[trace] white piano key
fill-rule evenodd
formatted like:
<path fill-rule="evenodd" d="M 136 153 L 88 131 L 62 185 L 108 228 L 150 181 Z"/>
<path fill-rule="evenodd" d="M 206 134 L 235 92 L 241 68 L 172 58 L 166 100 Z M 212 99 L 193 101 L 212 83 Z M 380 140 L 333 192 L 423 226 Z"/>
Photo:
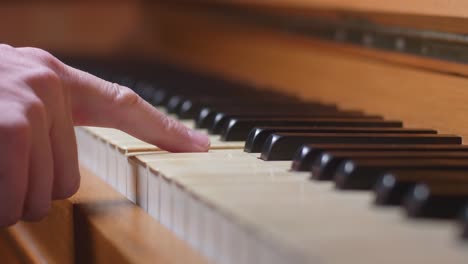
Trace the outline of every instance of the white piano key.
<path fill-rule="evenodd" d="M 307 263 L 303 261 L 305 260 L 301 260 L 284 252 L 279 248 L 271 246 L 268 243 L 264 242 L 262 243 L 256 244 L 256 248 L 258 251 L 259 261 L 256 263 L 263 264 L 273 264 L 294 263 Z M 319 263 L 315 261 L 311 263 Z"/>
<path fill-rule="evenodd" d="M 106 145 L 106 158 L 107 156 L 106 163 L 107 164 L 105 173 L 107 176 L 107 182 L 115 189 L 117 189 L 117 171 L 116 173 L 117 165 L 116 154 L 116 150 L 113 145 L 112 145 L 108 143 Z"/>
<path fill-rule="evenodd" d="M 198 204 L 198 213 L 197 211 L 198 217 L 198 222 L 197 239 L 197 243 L 196 241 L 198 251 L 202 254 L 205 254 L 207 245 L 207 231 L 206 229 L 207 227 L 206 223 L 209 212 L 211 210 L 207 204 L 202 202 Z"/>
<path fill-rule="evenodd" d="M 138 180 L 137 182 L 139 168 L 141 167 L 139 163 L 135 160 L 129 157 L 127 165 L 126 178 L 126 190 L 127 198 L 131 201 L 135 203 L 137 203 L 137 186 Z"/>
<path fill-rule="evenodd" d="M 139 166 L 137 169 L 136 186 L 135 192 L 136 196 L 136 204 L 140 206 L 143 210 L 148 211 L 148 177 L 149 172 L 148 168 Z"/>
<path fill-rule="evenodd" d="M 207 210 L 205 211 L 204 224 L 203 231 L 204 229 L 204 239 L 201 252 L 209 259 L 214 260 L 216 256 L 217 252 L 217 244 L 221 239 L 221 228 L 219 214 L 213 208 L 206 206 Z"/>
<path fill-rule="evenodd" d="M 371 194 L 367 192 L 338 192 L 333 190 L 330 184 L 313 182 L 303 186 L 302 193 L 292 190 L 288 191 L 275 185 L 269 185 L 259 186 L 254 189 L 243 186 L 233 186 L 225 187 L 213 186 L 210 191 L 207 187 L 199 193 L 211 193 L 210 202 L 218 204 L 220 210 L 226 211 L 242 219 L 258 230 L 284 245 L 279 248 L 289 248 L 312 261 L 322 260 L 328 263 L 345 263 L 347 259 L 356 259 L 355 252 L 364 252 L 361 258 L 357 257 L 358 263 L 386 263 L 405 262 L 405 255 L 411 255 L 411 260 L 415 263 L 439 263 L 444 259 L 450 259 L 450 263 L 461 263 L 467 256 L 468 252 L 458 249 L 454 240 L 453 223 L 440 221 L 411 221 L 402 216 L 398 210 L 375 208 L 371 207 Z M 441 253 L 439 258 L 430 257 L 426 254 L 428 247 Z M 336 256 L 332 253 L 338 248 L 349 248 L 349 244 L 354 246 L 349 250 L 342 250 L 340 256 Z M 401 253 L 382 258 L 390 250 Z M 377 248 L 371 252 L 367 252 L 365 248 Z M 235 195 L 240 193 L 244 195 Z"/>
<path fill-rule="evenodd" d="M 159 165 L 167 167 L 166 164 L 173 164 L 177 167 L 183 167 L 185 163 L 192 159 L 197 163 L 199 159 L 203 159 L 207 161 L 211 160 L 214 157 L 221 157 L 229 159 L 238 155 L 240 155 L 240 152 L 235 152 L 228 149 L 226 153 L 220 151 L 209 153 L 177 153 L 157 152 L 146 155 L 138 155 L 130 159 L 129 167 L 130 168 L 127 174 L 127 194 L 131 197 L 136 195 L 140 196 L 140 199 L 144 199 L 143 197 L 147 195 L 146 191 L 141 192 L 136 186 L 142 182 L 146 182 L 147 175 L 144 175 L 146 171 L 146 167 L 149 166 L 153 172 L 151 172 L 154 176 L 154 180 L 157 181 L 158 175 L 158 167 Z M 159 208 L 160 204 L 160 195 L 151 194 L 153 198 L 149 201 L 154 204 L 155 208 Z M 161 190 L 151 188 L 150 190 L 154 191 Z M 170 225 L 169 220 L 168 225 Z"/>
<path fill-rule="evenodd" d="M 149 199 L 149 203 L 159 204 L 161 206 L 160 213 L 161 222 L 176 232 L 176 221 L 172 217 L 177 210 L 174 204 L 175 199 L 173 194 L 178 192 L 172 190 L 177 188 L 171 181 L 172 178 L 183 178 L 189 181 L 193 184 L 201 184 L 216 181 L 220 184 L 230 181 L 237 182 L 241 181 L 248 185 L 251 181 L 264 182 L 283 180 L 289 181 L 291 180 L 295 181 L 307 179 L 307 177 L 302 178 L 298 177 L 294 179 L 281 177 L 289 166 L 289 162 L 273 162 L 268 166 L 263 166 L 265 162 L 258 160 L 247 154 L 236 151 L 229 151 L 225 152 L 219 151 L 217 154 L 205 153 L 206 160 L 198 156 L 195 160 L 192 154 L 176 154 L 162 153 L 152 154 L 143 158 L 137 157 L 145 161 L 152 171 L 150 179 L 155 179 L 160 178 L 160 187 L 156 188 L 150 183 L 151 189 L 159 190 L 160 196 L 159 202 L 154 198 Z M 201 206 L 203 208 L 194 213 L 193 207 L 188 209 L 187 217 L 191 230 L 187 230 L 187 240 L 211 257 L 210 252 L 217 251 L 210 248 L 216 243 L 214 234 L 209 232 L 206 228 L 208 224 L 204 220 L 213 218 L 212 214 L 204 215 L 201 212 L 213 212 Z M 220 173 L 220 168 L 215 166 L 220 161 L 230 160 L 222 169 L 228 172 L 233 168 L 236 173 Z M 157 175 L 159 170 L 164 171 L 164 175 Z M 241 258 L 245 258 L 246 253 L 242 250 Z M 175 159 L 176 156 L 183 157 L 183 159 Z M 194 226 L 200 226 L 196 230 Z M 187 186 L 186 182 L 180 181 Z M 242 171 L 238 170 L 242 167 Z M 152 208 L 151 204 L 148 208 Z"/>
<path fill-rule="evenodd" d="M 78 158 L 79 160 L 83 160 L 83 154 L 84 152 L 83 147 L 84 147 L 82 143 L 83 143 L 83 141 L 81 131 L 79 128 L 74 128 L 75 138 L 75 139 L 77 143 L 77 150 Z M 80 143 L 81 141 L 81 145 Z"/>
<path fill-rule="evenodd" d="M 241 149 L 213 151 L 199 154 L 185 153 L 176 154 L 164 152 L 153 146 L 112 130 L 96 129 L 91 133 L 84 128 L 84 134 L 77 133 L 77 138 L 90 138 L 82 141 L 97 141 L 99 146 L 111 145 L 125 155 L 116 157 L 118 163 L 125 159 L 129 162 L 125 170 L 125 191 L 130 200 L 136 202 L 155 218 L 161 220 L 183 239 L 216 263 L 348 263 L 352 259 L 364 264 L 375 263 L 464 263 L 468 257 L 466 251 L 457 240 L 454 225 L 445 221 L 414 221 L 406 219 L 396 208 L 384 209 L 372 207 L 371 194 L 358 192 L 336 192 L 330 183 L 321 183 L 308 180 L 308 173 L 288 173 L 290 162 L 266 162 L 256 159 L 255 155 L 244 153 Z M 111 162 L 104 164 L 97 161 L 102 153 L 97 146 L 96 159 L 90 158 L 89 164 L 95 164 L 98 171 L 104 171 Z M 116 164 L 117 176 L 117 188 L 121 188 L 120 181 L 122 166 Z M 137 155 L 129 160 L 131 151 L 148 151 L 152 154 Z M 231 148 L 215 136 L 214 141 L 215 149 L 218 142 L 220 148 Z M 234 148 L 242 147 L 243 143 L 235 143 Z M 94 145 L 89 143 L 89 149 L 96 149 Z M 438 252 L 436 257 L 427 252 Z M 389 254 L 390 249 L 399 254 Z M 341 254 L 334 254 L 339 247 Z M 365 252 L 357 256 L 355 252 Z M 85 144 L 82 149 L 88 149 Z"/>
<path fill-rule="evenodd" d="M 128 160 L 126 178 L 126 188 L 127 198 L 141 207 L 146 211 L 148 211 L 148 182 L 149 172 L 147 166 L 142 166 L 134 157 L 130 157 Z"/>
<path fill-rule="evenodd" d="M 202 207 L 202 203 L 198 199 L 190 198 L 187 208 L 189 223 L 188 227 L 187 238 L 187 242 L 195 249 L 199 251 L 200 249 L 200 237 L 201 229 L 203 228 L 202 223 L 202 214 L 203 216 Z"/>
<path fill-rule="evenodd" d="M 172 229 L 171 217 L 172 215 L 172 197 L 170 194 L 171 190 L 170 189 L 168 181 L 162 180 L 160 176 L 159 179 L 159 200 L 160 218 L 160 222 L 164 225 L 169 229 Z"/>
<path fill-rule="evenodd" d="M 219 260 L 218 258 L 219 263 L 226 264 L 232 264 L 239 263 L 240 258 L 237 257 L 239 247 L 238 246 L 240 241 L 238 239 L 237 241 L 238 235 L 237 225 L 228 220 L 222 222 L 221 230 L 222 228 L 222 234 L 220 243 L 220 247 L 218 249 L 221 254 L 220 255 Z"/>
<path fill-rule="evenodd" d="M 227 173 L 226 175 L 221 175 L 219 169 L 208 170 L 209 167 L 204 166 L 196 167 L 195 164 L 203 165 L 203 162 L 196 160 L 165 160 L 163 164 L 156 166 L 152 163 L 148 164 L 152 171 L 157 170 L 166 171 L 165 175 L 158 174 L 158 172 L 151 172 L 152 178 L 159 178 L 159 200 L 157 200 L 158 195 L 153 194 L 150 203 L 155 203 L 154 208 L 159 205 L 161 222 L 169 228 L 172 228 L 172 220 L 171 216 L 172 212 L 172 205 L 173 201 L 171 189 L 173 188 L 171 181 L 173 177 L 186 177 L 188 181 L 198 179 L 200 180 L 196 183 L 201 183 L 209 181 L 221 181 L 221 183 L 225 183 L 228 181 L 238 182 L 243 180 L 247 184 L 255 179 L 261 182 L 282 178 L 279 176 L 272 176 L 272 168 L 263 167 L 265 175 L 256 175 L 259 171 L 260 168 L 253 169 L 254 165 L 249 166 L 249 162 L 242 158 L 231 162 L 229 166 L 223 166 L 229 172 L 229 168 L 237 169 L 246 166 L 245 173 Z M 156 190 L 150 189 L 150 192 L 156 192 Z M 256 160 L 251 160 L 251 162 L 256 163 Z M 217 161 L 215 160 L 210 160 L 210 162 Z M 283 166 L 286 164 L 282 163 L 280 164 Z M 291 180 L 300 180 L 298 178 Z M 190 166 L 191 163 L 195 166 Z"/>
<path fill-rule="evenodd" d="M 117 186 L 118 191 L 127 197 L 127 173 L 128 157 L 126 154 L 116 150 L 116 162 L 117 162 L 116 166 Z"/>
<path fill-rule="evenodd" d="M 118 130 L 106 128 L 90 127 L 85 127 L 84 130 L 95 139 L 94 145 L 96 145 L 96 157 L 90 167 L 95 167 L 95 173 L 116 189 L 127 196 L 130 200 L 134 202 L 138 199 L 142 204 L 146 204 L 147 194 L 143 188 L 145 180 L 141 169 L 133 167 L 133 163 L 127 160 L 123 165 L 122 163 L 123 157 L 119 157 L 119 153 L 124 153 L 128 158 L 139 153 L 155 153 L 161 151 L 157 147 L 137 139 Z M 217 136 L 211 136 L 214 148 L 239 148 L 243 147 L 243 142 L 221 142 Z M 190 121 L 183 123 L 193 127 L 194 123 Z M 138 181 L 138 177 L 142 178 L 142 181 Z M 141 183 L 138 188 L 137 183 Z M 104 148 L 106 149 L 104 154 Z"/>
<path fill-rule="evenodd" d="M 186 220 L 185 209 L 186 205 L 187 193 L 184 189 L 176 188 L 171 188 L 170 191 L 174 202 L 173 203 L 172 215 L 173 223 L 172 221 L 173 230 L 178 236 L 184 239 L 185 235 L 184 233 L 185 231 L 187 219 Z"/>
<path fill-rule="evenodd" d="M 76 133 L 77 140 L 77 144 L 79 148 L 79 158 L 80 162 L 92 171 L 94 171 L 93 164 L 93 162 L 94 154 L 96 150 L 91 147 L 91 143 L 93 142 L 93 138 L 91 134 L 79 127 L 75 129 Z"/>
<path fill-rule="evenodd" d="M 101 140 L 99 140 L 98 145 L 99 146 L 98 150 L 99 154 L 97 162 L 97 174 L 102 178 L 108 183 L 108 175 L 106 174 L 107 168 L 107 143 Z"/>
<path fill-rule="evenodd" d="M 93 135 L 87 131 L 83 129 L 80 129 L 82 133 L 82 142 L 78 143 L 82 145 L 85 150 L 80 161 L 83 165 L 87 166 L 93 173 L 97 175 L 97 167 L 96 169 L 97 163 L 98 149 L 97 138 Z"/>
<path fill-rule="evenodd" d="M 97 136 L 93 134 L 88 130 L 89 134 L 89 140 L 90 138 L 89 145 L 89 149 L 92 151 L 90 157 L 91 170 L 99 177 L 103 179 L 104 179 L 104 175 L 101 175 L 97 172 L 99 172 L 99 166 L 100 152 L 101 142 Z"/>
<path fill-rule="evenodd" d="M 262 244 L 251 231 L 247 228 L 241 228 L 241 230 L 244 234 L 245 239 L 244 249 L 245 247 L 245 253 L 242 260 L 240 261 L 243 263 L 260 263 L 261 260 L 260 255 L 259 245 L 261 245 Z"/>
<path fill-rule="evenodd" d="M 159 176 L 155 175 L 154 172 L 149 171 L 148 182 L 148 213 L 154 218 L 161 222 L 160 215 L 159 190 L 160 192 L 159 180 Z"/>

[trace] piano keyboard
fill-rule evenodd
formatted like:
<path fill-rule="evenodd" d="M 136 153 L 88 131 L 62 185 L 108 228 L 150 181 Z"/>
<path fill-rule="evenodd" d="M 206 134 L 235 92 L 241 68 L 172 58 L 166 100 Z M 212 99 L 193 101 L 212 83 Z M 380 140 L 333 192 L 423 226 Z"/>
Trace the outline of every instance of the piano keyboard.
<path fill-rule="evenodd" d="M 461 144 L 461 137 L 441 134 L 432 129 L 403 128 L 402 122 L 360 112 L 342 110 L 333 105 L 301 101 L 295 98 L 205 76 L 158 68 L 151 82 L 141 82 L 120 73 L 111 75 L 96 71 L 102 77 L 132 87 L 146 100 L 188 126 L 210 134 L 211 146 L 209 153 L 169 153 L 117 130 L 105 128 L 85 127 L 76 128 L 80 162 L 167 227 L 214 263 L 464 263 L 468 260 L 467 243 L 459 238 L 468 236 L 468 147 Z"/>

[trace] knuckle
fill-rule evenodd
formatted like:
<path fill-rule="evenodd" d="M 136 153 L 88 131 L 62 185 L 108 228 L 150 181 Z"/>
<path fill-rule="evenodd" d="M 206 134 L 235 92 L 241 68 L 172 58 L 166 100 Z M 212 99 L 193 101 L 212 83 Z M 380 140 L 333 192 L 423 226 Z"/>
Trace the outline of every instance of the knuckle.
<path fill-rule="evenodd" d="M 184 126 L 182 126 L 179 122 L 172 118 L 166 115 L 162 115 L 161 117 L 161 121 L 162 127 L 166 132 L 172 133 L 177 135 L 181 135 L 185 133 L 187 133 L 187 131 Z"/>
<path fill-rule="evenodd" d="M 163 127 L 163 129 L 168 130 L 172 130 L 175 125 L 175 120 L 166 115 L 162 115 L 161 118 L 161 123 Z"/>
<path fill-rule="evenodd" d="M 33 54 L 36 55 L 41 54 L 39 53 L 45 52 L 45 51 L 39 48 L 31 47 L 21 47 L 21 50 L 26 53 L 33 55 Z"/>
<path fill-rule="evenodd" d="M 115 106 L 120 107 L 130 107 L 134 106 L 139 103 L 140 103 L 141 98 L 129 88 L 122 86 L 119 85 L 114 83 L 115 84 L 111 84 L 111 86 L 108 90 L 111 97 Z"/>
<path fill-rule="evenodd" d="M 32 72 L 30 77 L 29 77 L 31 81 L 33 81 L 37 82 L 42 85 L 47 85 L 47 86 L 60 84 L 61 83 L 60 78 L 52 69 L 45 67 L 41 67 Z"/>
<path fill-rule="evenodd" d="M 7 44 L 2 44 L 4 43 L 0 44 L 0 49 L 13 49 L 13 47 Z"/>
<path fill-rule="evenodd" d="M 35 91 L 47 93 L 49 96 L 54 97 L 60 98 L 63 94 L 62 87 L 62 82 L 60 76 L 56 72 L 49 68 L 45 67 L 41 67 L 32 71 L 28 72 L 25 78 L 25 82 L 31 86 Z"/>
<path fill-rule="evenodd" d="M 25 104 L 24 104 L 26 115 L 32 119 L 42 121 L 42 122 L 46 120 L 47 112 L 46 108 L 43 102 L 37 98 L 32 98 L 27 100 L 26 100 Z"/>
<path fill-rule="evenodd" d="M 42 49 L 30 47 L 26 47 L 28 48 L 23 48 L 23 51 L 35 57 L 43 64 L 48 67 L 52 69 L 57 70 L 61 68 L 61 62 L 54 56 L 50 53 Z"/>

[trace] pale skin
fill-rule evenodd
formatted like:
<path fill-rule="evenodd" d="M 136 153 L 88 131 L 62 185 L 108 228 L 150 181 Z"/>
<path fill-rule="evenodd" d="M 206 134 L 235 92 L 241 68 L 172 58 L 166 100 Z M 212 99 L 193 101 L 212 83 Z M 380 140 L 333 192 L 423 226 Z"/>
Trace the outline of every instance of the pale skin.
<path fill-rule="evenodd" d="M 110 127 L 120 129 L 132 135 L 169 151 L 178 152 L 203 152 L 208 150 L 210 142 L 206 136 L 189 129 L 176 121 L 165 116 L 143 100 L 128 88 L 98 78 L 90 74 L 67 66 L 46 51 L 33 48 L 16 48 L 0 44 L 0 227 L 12 225 L 21 220 L 32 221 L 40 220 L 47 215 L 53 200 L 68 198 L 79 189 L 80 179 L 76 145 L 73 126 L 80 125 Z"/>

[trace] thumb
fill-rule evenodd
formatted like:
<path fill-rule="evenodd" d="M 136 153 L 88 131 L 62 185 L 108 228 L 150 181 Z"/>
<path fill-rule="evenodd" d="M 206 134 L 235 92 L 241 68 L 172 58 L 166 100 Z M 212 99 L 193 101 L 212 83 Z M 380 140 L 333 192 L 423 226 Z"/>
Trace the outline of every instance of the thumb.
<path fill-rule="evenodd" d="M 146 102 L 130 89 L 126 87 L 100 79 L 88 73 L 67 66 L 64 76 L 64 84 L 70 93 L 73 118 L 75 125 L 84 125 L 116 128 L 126 132 L 142 140 L 155 145 L 163 149 L 174 152 L 201 151 L 207 151 L 210 145 L 208 137 L 202 133 L 189 129 L 177 121 L 168 117 Z"/>

